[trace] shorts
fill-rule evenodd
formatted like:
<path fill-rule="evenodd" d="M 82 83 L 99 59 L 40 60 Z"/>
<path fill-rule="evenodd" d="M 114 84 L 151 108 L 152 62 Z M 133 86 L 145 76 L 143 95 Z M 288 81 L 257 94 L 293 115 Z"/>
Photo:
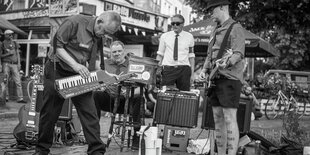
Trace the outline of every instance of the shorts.
<path fill-rule="evenodd" d="M 227 108 L 237 108 L 239 107 L 239 103 L 242 85 L 240 81 L 239 80 L 223 79 L 217 79 L 213 82 L 215 82 L 214 91 L 211 92 L 210 97 L 210 102 L 212 106 L 219 106 Z"/>

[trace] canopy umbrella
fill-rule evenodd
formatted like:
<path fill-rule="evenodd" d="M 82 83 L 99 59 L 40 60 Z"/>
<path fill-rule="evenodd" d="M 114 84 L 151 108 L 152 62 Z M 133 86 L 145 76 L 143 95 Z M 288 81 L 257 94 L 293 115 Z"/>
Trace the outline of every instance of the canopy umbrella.
<path fill-rule="evenodd" d="M 194 37 L 195 41 L 195 53 L 198 53 L 198 55 L 206 55 L 208 43 L 209 43 L 209 39 L 212 32 L 215 28 L 217 24 L 210 19 L 207 19 L 190 25 L 184 26 L 183 30 L 186 31 L 190 32 Z M 258 36 L 249 31 L 244 29 L 245 38 L 245 57 L 268 57 L 279 56 L 279 52 L 268 42 L 264 40 Z"/>
<path fill-rule="evenodd" d="M 20 29 L 10 22 L 2 17 L 0 17 L 0 30 L 1 28 L 4 32 L 6 29 L 9 29 L 15 32 L 16 33 L 23 35 L 28 35 L 27 33 Z"/>

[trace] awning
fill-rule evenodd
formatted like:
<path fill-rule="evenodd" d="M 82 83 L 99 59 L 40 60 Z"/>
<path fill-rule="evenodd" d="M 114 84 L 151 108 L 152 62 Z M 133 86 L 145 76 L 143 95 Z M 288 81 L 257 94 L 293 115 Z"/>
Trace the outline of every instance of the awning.
<path fill-rule="evenodd" d="M 244 32 L 246 37 L 245 44 L 246 48 L 245 51 L 245 56 L 248 57 L 266 57 L 279 56 L 279 54 L 278 50 L 273 47 L 270 43 L 264 40 L 258 36 L 247 30 L 243 30 L 246 32 Z M 209 38 L 212 32 L 215 28 L 216 27 L 216 23 L 209 19 L 207 19 L 184 27 L 183 30 L 187 31 L 193 34 L 195 41 L 195 53 L 205 53 L 206 55 L 206 50 L 209 42 Z"/>
<path fill-rule="evenodd" d="M 1 28 L 4 32 L 6 29 L 9 29 L 15 32 L 16 33 L 23 35 L 28 35 L 27 33 L 17 27 L 7 20 L 2 17 L 0 17 L 0 30 Z"/>

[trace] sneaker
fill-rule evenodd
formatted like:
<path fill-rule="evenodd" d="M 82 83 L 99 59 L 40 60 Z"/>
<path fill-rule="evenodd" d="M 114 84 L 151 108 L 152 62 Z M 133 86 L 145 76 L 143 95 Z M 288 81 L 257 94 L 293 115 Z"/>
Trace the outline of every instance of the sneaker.
<path fill-rule="evenodd" d="M 27 103 L 27 102 L 23 100 L 19 100 L 19 101 L 16 102 L 18 103 Z"/>

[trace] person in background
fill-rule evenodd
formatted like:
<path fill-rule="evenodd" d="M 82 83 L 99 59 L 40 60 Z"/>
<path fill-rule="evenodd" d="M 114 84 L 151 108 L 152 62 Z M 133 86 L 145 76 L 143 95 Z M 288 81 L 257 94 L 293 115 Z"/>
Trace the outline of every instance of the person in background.
<path fill-rule="evenodd" d="M 121 25 L 121 17 L 117 12 L 107 11 L 101 14 L 97 17 L 82 15 L 74 15 L 67 18 L 64 21 L 56 32 L 51 43 L 52 47 L 48 54 L 49 60 L 46 62 L 44 76 L 43 105 L 40 111 L 39 129 L 38 138 L 35 155 L 48 155 L 53 142 L 54 127 L 61 112 L 65 99 L 60 96 L 55 88 L 55 80 L 58 79 L 73 76 L 78 74 L 85 79 L 90 77 L 90 72 L 95 70 L 96 57 L 99 51 L 102 54 L 103 39 L 104 35 L 110 34 L 111 35 L 118 31 Z M 92 91 L 70 98 L 75 107 L 81 123 L 86 142 L 88 144 L 87 155 L 103 155 L 106 150 L 106 146 L 102 141 L 100 137 L 100 129 L 99 120 L 93 98 L 93 93 Z M 101 70 L 105 67 L 101 65 Z"/>
<path fill-rule="evenodd" d="M 238 149 L 239 137 L 239 130 L 237 120 L 237 110 L 239 106 L 239 102 L 243 78 L 244 61 L 245 39 L 244 30 L 241 25 L 235 22 L 231 17 L 229 13 L 229 6 L 230 2 L 227 0 L 210 0 L 207 5 L 207 9 L 210 13 L 212 18 L 218 25 L 211 37 L 209 45 L 208 52 L 203 68 L 199 75 L 199 79 L 203 80 L 210 75 L 210 71 L 214 69 L 215 64 L 218 68 L 218 73 L 213 80 L 214 85 L 211 89 L 209 88 L 207 104 L 211 104 L 214 118 L 217 149 L 219 155 L 236 155 Z M 222 49 L 220 48 L 223 42 L 224 37 L 228 29 L 232 24 L 232 28 L 227 41 L 226 47 Z M 217 55 L 221 52 L 223 52 L 222 58 L 227 58 L 227 61 L 217 61 Z M 228 154 L 226 153 L 228 148 Z"/>
<path fill-rule="evenodd" d="M 127 72 L 129 67 L 129 58 L 128 58 L 130 54 L 126 54 L 125 50 L 124 49 L 124 44 L 120 41 L 113 41 L 110 46 L 111 52 L 111 56 L 110 58 L 105 60 L 105 71 L 112 75 L 117 76 L 128 73 Z M 97 114 L 100 118 L 101 114 L 101 110 L 108 112 L 113 112 L 114 105 L 114 101 L 117 96 L 118 85 L 111 85 L 101 90 L 103 91 L 95 91 L 94 94 L 94 99 L 97 110 Z M 133 101 L 131 101 L 133 107 L 133 111 L 129 113 L 131 113 L 133 117 L 133 122 L 141 123 L 140 122 L 140 104 L 141 102 L 140 89 L 139 87 L 134 90 L 134 96 Z M 122 114 L 124 112 L 125 98 L 125 94 L 126 90 L 122 88 L 122 92 L 120 98 L 120 104 L 117 110 L 117 114 Z M 134 127 L 134 133 L 133 137 L 132 146 L 131 148 L 134 150 L 138 149 L 139 145 L 139 138 L 136 133 L 136 131 L 140 131 L 140 127 Z"/>
<path fill-rule="evenodd" d="M 191 84 L 194 80 L 194 67 L 195 63 L 194 44 L 194 39 L 192 34 L 188 32 L 183 31 L 183 28 L 185 20 L 183 16 L 178 13 L 171 18 L 172 31 L 167 32 L 161 35 L 158 50 L 156 59 L 159 61 L 158 65 L 163 67 L 161 72 L 162 76 L 161 86 L 171 86 L 175 84 L 177 89 L 184 91 L 189 91 Z"/>
<path fill-rule="evenodd" d="M 17 102 L 20 103 L 27 103 L 23 98 L 23 94 L 21 80 L 20 74 L 19 72 L 21 67 L 20 62 L 20 45 L 14 41 L 13 40 L 13 36 L 14 32 L 13 31 L 8 29 L 9 30 L 5 30 L 4 35 L 5 37 L 1 47 L 0 48 L 0 53 L 2 68 L 4 73 L 8 78 L 9 80 L 10 75 L 12 75 L 11 77 L 14 81 L 16 85 L 17 97 L 18 97 Z M 8 94 L 8 83 L 6 87 L 7 94 Z M 9 96 L 7 95 L 6 100 L 8 100 Z"/>

